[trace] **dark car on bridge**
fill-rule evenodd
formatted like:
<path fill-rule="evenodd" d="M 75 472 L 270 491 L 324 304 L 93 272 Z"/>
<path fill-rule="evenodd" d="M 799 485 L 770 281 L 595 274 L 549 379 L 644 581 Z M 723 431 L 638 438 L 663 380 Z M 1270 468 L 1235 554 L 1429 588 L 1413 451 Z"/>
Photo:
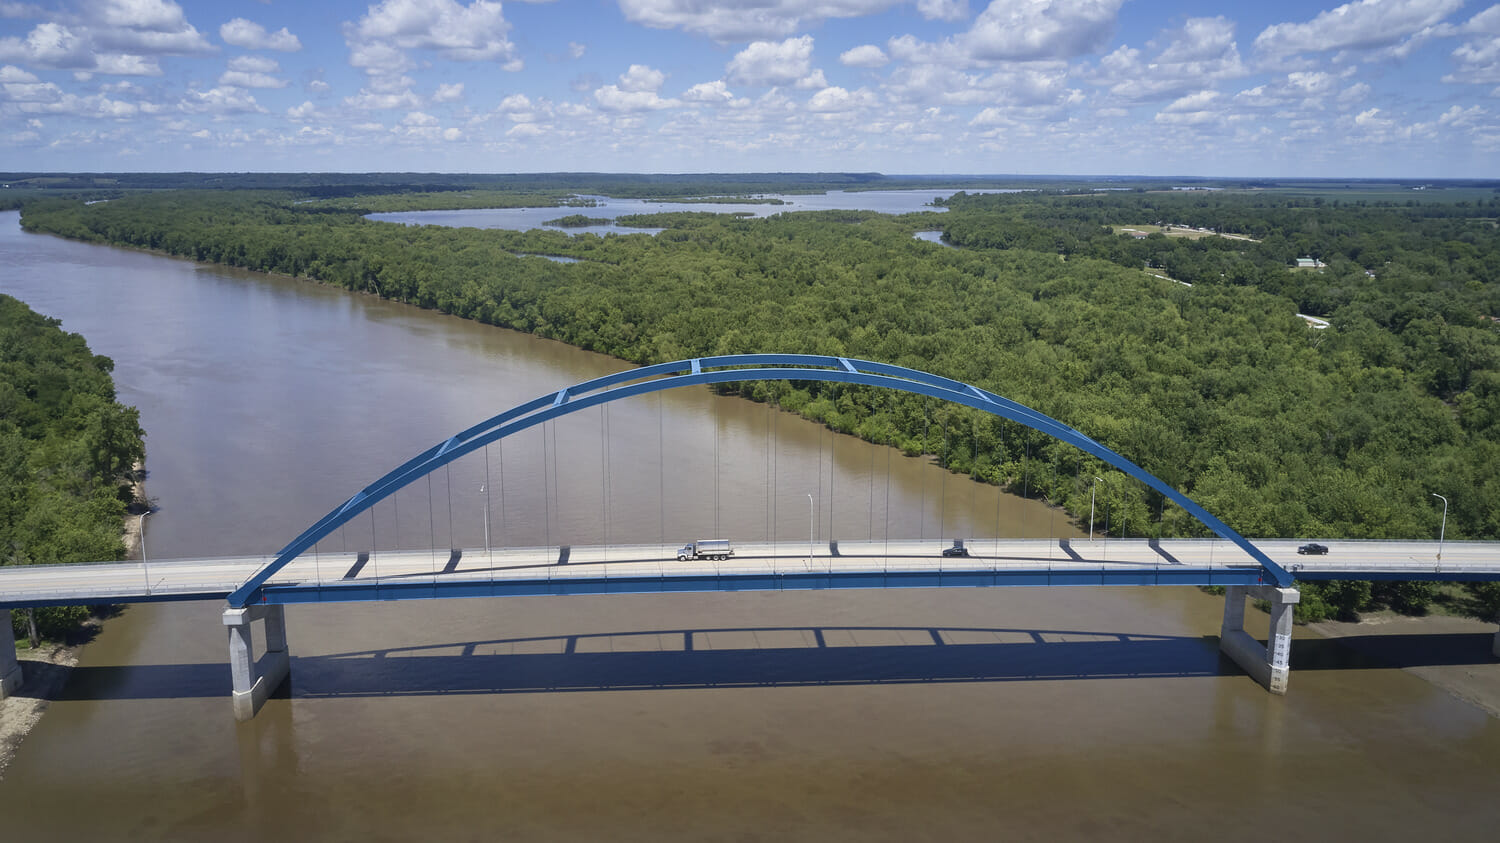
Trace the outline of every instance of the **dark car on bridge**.
<path fill-rule="evenodd" d="M 1329 548 L 1323 544 L 1315 543 L 1308 543 L 1298 547 L 1297 552 L 1300 555 L 1323 555 L 1328 553 Z"/>
<path fill-rule="evenodd" d="M 970 555 L 965 547 L 956 546 L 945 548 L 942 552 L 943 557 L 966 557 Z"/>

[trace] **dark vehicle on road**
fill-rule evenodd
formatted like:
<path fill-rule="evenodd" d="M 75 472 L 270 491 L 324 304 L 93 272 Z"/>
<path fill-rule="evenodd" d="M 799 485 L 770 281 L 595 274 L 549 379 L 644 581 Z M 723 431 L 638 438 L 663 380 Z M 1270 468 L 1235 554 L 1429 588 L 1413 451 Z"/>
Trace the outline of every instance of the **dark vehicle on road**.
<path fill-rule="evenodd" d="M 969 557 L 968 550 L 964 547 L 958 546 L 954 546 L 943 549 L 942 554 L 945 557 Z"/>
<path fill-rule="evenodd" d="M 1297 552 L 1300 555 L 1322 555 L 1327 554 L 1329 549 L 1327 546 L 1317 543 L 1308 543 L 1298 547 Z"/>

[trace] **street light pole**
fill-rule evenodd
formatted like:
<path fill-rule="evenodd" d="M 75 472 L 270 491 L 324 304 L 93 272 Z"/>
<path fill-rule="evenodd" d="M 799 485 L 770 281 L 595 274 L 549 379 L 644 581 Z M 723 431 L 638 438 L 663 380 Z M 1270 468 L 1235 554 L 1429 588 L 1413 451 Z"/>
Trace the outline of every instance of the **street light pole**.
<path fill-rule="evenodd" d="M 1091 487 L 1091 499 L 1090 522 L 1089 540 L 1092 541 L 1094 537 L 1095 500 L 1098 483 L 1103 482 L 1101 478 L 1094 476 L 1095 483 Z"/>
<path fill-rule="evenodd" d="M 482 484 L 479 491 L 485 494 L 486 499 L 485 504 L 484 520 L 485 542 L 486 554 L 490 552 L 491 541 L 490 536 L 490 495 L 487 489 L 487 484 Z"/>
<path fill-rule="evenodd" d="M 1446 515 L 1448 507 L 1448 502 L 1447 498 L 1436 493 L 1430 493 L 1432 496 L 1437 497 L 1443 501 L 1444 505 L 1442 520 L 1440 530 L 1440 534 L 1439 545 L 1437 553 L 1437 560 L 1440 561 L 1445 533 L 1446 521 Z"/>
<path fill-rule="evenodd" d="M 815 531 L 814 501 L 812 493 L 806 493 L 809 500 L 810 514 L 810 527 L 809 550 L 809 563 L 811 563 L 814 553 Z"/>
<path fill-rule="evenodd" d="M 149 572 L 147 566 L 147 551 L 146 538 L 144 528 L 144 523 L 147 516 L 152 514 L 150 508 L 139 515 L 139 534 L 142 556 L 143 577 L 147 593 L 149 594 L 150 588 Z"/>

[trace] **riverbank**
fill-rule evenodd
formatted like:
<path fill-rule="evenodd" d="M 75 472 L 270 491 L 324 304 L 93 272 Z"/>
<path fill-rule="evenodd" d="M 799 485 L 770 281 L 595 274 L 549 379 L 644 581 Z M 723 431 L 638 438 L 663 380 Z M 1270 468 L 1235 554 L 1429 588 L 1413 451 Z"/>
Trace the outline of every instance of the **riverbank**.
<path fill-rule="evenodd" d="M 18 651 L 18 659 L 21 664 L 24 681 L 16 693 L 0 702 L 0 781 L 4 780 L 6 770 L 22 742 L 39 720 L 51 701 L 58 697 L 77 662 L 83 645 L 50 644 L 45 642 L 41 648 Z M 98 620 L 90 619 L 89 624 L 99 624 Z"/>
<path fill-rule="evenodd" d="M 17 655 L 22 667 L 23 683 L 15 694 L 0 701 L 0 781 L 4 780 L 6 769 L 26 736 L 37 723 L 48 706 L 60 694 L 79 659 L 84 644 L 44 642 L 40 648 L 19 651 Z M 129 516 L 125 519 L 122 537 L 128 559 L 139 554 L 143 518 Z M 132 489 L 133 496 L 138 505 L 145 505 L 144 468 L 138 463 L 134 466 Z M 84 642 L 92 639 L 102 626 L 102 619 L 90 615 L 77 639 Z"/>
<path fill-rule="evenodd" d="M 1496 632 L 1495 624 L 1468 618 L 1435 615 L 1420 617 L 1380 614 L 1351 623 L 1329 621 L 1309 624 L 1308 628 L 1326 638 L 1337 639 L 1347 647 L 1381 665 L 1404 670 L 1489 713 L 1492 717 L 1500 718 L 1500 659 L 1496 659 L 1491 650 Z M 1441 646 L 1428 638 L 1443 637 Z M 1294 647 L 1294 678 L 1296 672 Z M 1295 693 L 1295 679 L 1291 693 Z"/>

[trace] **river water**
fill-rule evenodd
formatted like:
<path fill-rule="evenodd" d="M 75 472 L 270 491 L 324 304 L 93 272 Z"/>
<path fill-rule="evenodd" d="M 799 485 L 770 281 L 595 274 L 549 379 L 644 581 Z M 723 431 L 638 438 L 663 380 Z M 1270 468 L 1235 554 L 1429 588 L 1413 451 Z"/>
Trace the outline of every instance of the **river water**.
<path fill-rule="evenodd" d="M 245 725 L 232 720 L 221 603 L 133 605 L 108 623 L 0 781 L 0 815 L 7 839 L 522 839 L 730 840 L 1257 839 L 1389 839 L 1420 834 L 1486 840 L 1500 819 L 1500 723 L 1411 675 L 1362 662 L 1335 643 L 1298 635 L 1289 696 L 1276 699 L 1216 655 L 1220 602 L 1193 589 L 1011 589 L 532 598 L 289 607 L 292 660 L 291 691 Z M 564 346 L 325 287 L 20 232 L 16 213 L 0 214 L 0 289 L 55 317 L 115 360 L 120 399 L 139 407 L 148 436 L 151 558 L 269 552 L 374 477 L 445 436 L 523 400 L 620 368 L 621 363 Z M 743 538 L 1077 535 L 1055 512 L 751 403 L 691 389 L 581 413 L 458 465 L 331 541 L 344 546 L 481 546 L 487 509 L 495 545 Z"/>
<path fill-rule="evenodd" d="M 620 216 L 679 212 L 731 214 L 753 217 L 762 217 L 797 211 L 862 210 L 891 214 L 923 212 L 947 212 L 947 207 L 932 204 L 957 193 L 951 189 L 928 189 L 924 190 L 840 191 L 812 194 L 769 194 L 762 198 L 779 200 L 780 204 L 722 202 L 676 202 L 601 196 L 581 197 L 594 201 L 594 206 L 571 208 L 548 207 L 444 210 L 376 213 L 368 215 L 370 219 L 412 225 L 438 225 L 452 227 L 496 228 L 523 231 L 536 228 L 563 231 L 573 234 L 590 233 L 602 236 L 606 234 L 658 233 L 663 229 L 625 227 L 612 222 Z M 585 226 L 559 227 L 549 222 L 571 214 L 609 222 Z M 1012 189 L 968 191 L 972 194 L 1024 192 Z"/>

